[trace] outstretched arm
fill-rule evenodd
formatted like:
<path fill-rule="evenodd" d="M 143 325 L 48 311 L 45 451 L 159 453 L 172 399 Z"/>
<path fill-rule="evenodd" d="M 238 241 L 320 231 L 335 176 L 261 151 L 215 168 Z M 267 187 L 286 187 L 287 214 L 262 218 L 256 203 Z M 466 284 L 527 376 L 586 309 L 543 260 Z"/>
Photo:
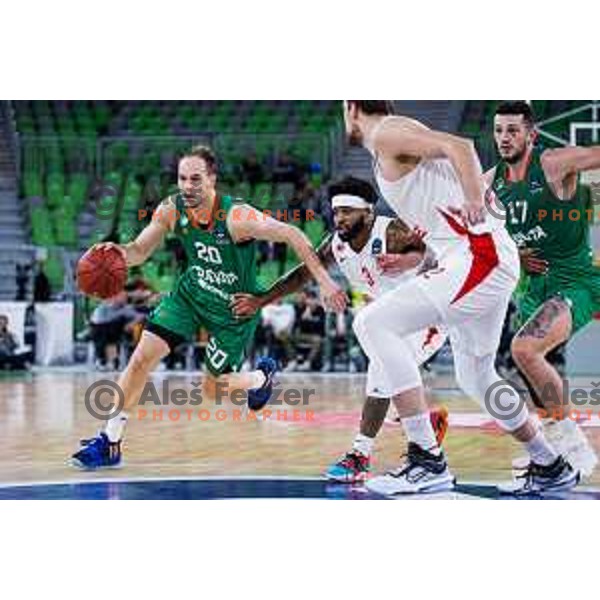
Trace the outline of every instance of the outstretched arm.
<path fill-rule="evenodd" d="M 589 147 L 569 147 L 547 150 L 542 154 L 542 161 L 545 169 L 555 169 L 565 175 L 596 169 L 600 169 L 600 146 L 591 146 Z"/>
<path fill-rule="evenodd" d="M 385 122 L 378 132 L 374 143 L 376 151 L 387 157 L 396 158 L 403 156 L 411 156 L 419 158 L 445 158 L 449 159 L 458 175 L 465 197 L 465 215 L 471 223 L 480 223 L 485 219 L 484 204 L 484 191 L 482 175 L 482 168 L 472 140 L 442 132 L 429 130 L 421 124 L 411 119 L 398 117 Z"/>
<path fill-rule="evenodd" d="M 298 291 L 303 288 L 305 284 L 312 280 L 312 276 L 306 265 L 301 263 L 292 269 L 273 284 L 265 294 L 255 296 L 250 294 L 245 294 L 241 293 L 235 294 L 232 303 L 232 309 L 236 316 L 241 317 L 252 316 L 261 308 L 281 298 Z M 327 269 L 335 261 L 331 248 L 331 235 L 322 242 L 317 251 L 317 255 Z"/>
<path fill-rule="evenodd" d="M 239 243 L 248 240 L 253 239 L 284 243 L 291 247 L 310 273 L 317 281 L 321 289 L 321 294 L 326 305 L 337 311 L 343 311 L 346 305 L 346 295 L 341 289 L 331 278 L 312 247 L 309 240 L 301 230 L 286 223 L 278 221 L 267 216 L 244 204 L 230 211 L 227 222 L 229 230 L 234 240 Z"/>
<path fill-rule="evenodd" d="M 553 187 L 558 197 L 562 199 L 568 199 L 574 192 L 578 173 L 590 170 L 600 169 L 600 146 L 593 146 L 589 147 L 569 147 L 545 150 L 541 157 L 541 164 L 547 179 Z"/>
<path fill-rule="evenodd" d="M 175 207 L 168 198 L 160 204 L 155 213 L 151 221 L 132 242 L 122 245 L 109 242 L 97 244 L 90 249 L 89 251 L 101 248 L 115 248 L 119 251 L 125 259 L 128 266 L 136 266 L 144 263 L 160 245 L 169 231 L 174 227 L 174 213 Z"/>
<path fill-rule="evenodd" d="M 295 267 L 273 284 L 266 294 L 262 296 L 266 304 L 270 303 L 282 297 L 300 290 L 308 282 L 313 278 L 309 270 L 305 264 L 301 263 Z M 329 237 L 317 248 L 317 255 L 322 264 L 327 268 L 334 263 L 334 259 L 331 247 L 331 237 Z"/>

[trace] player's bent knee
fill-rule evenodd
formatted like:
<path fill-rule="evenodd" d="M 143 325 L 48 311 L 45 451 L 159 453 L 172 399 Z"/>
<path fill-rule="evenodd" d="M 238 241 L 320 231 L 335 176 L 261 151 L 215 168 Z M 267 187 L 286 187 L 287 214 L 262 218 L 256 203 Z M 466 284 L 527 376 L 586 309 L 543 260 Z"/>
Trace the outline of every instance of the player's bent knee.
<path fill-rule="evenodd" d="M 365 313 L 369 307 L 363 309 L 354 317 L 352 325 L 355 334 L 359 340 L 361 340 L 366 330 L 365 321 Z"/>
<path fill-rule="evenodd" d="M 535 347 L 533 341 L 526 338 L 527 337 L 516 337 L 512 340 L 511 347 L 511 354 L 517 365 L 521 366 L 526 365 L 531 361 L 538 357 L 540 353 Z"/>
<path fill-rule="evenodd" d="M 138 347 L 132 356 L 128 364 L 127 369 L 132 372 L 140 374 L 143 373 L 149 373 L 157 362 L 161 359 L 163 355 L 160 350 L 160 348 L 154 348 L 156 349 Z"/>
<path fill-rule="evenodd" d="M 353 321 L 353 328 L 356 335 L 359 340 L 364 339 L 367 332 L 370 337 L 375 337 L 382 332 L 386 331 L 381 320 L 376 304 L 371 304 L 361 309 L 355 317 Z"/>

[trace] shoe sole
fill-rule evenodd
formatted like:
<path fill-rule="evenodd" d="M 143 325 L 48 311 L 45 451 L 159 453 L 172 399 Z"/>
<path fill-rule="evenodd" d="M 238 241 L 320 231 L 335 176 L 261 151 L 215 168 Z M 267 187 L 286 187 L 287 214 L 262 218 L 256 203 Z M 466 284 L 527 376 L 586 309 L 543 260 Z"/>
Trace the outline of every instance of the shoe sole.
<path fill-rule="evenodd" d="M 379 490 L 371 486 L 367 482 L 366 487 L 369 491 L 385 496 L 390 497 L 408 495 L 433 493 L 454 490 L 456 483 L 456 477 L 452 477 L 446 481 L 435 482 L 430 485 L 426 485 L 417 489 L 410 490 L 390 491 L 385 491 Z"/>
<path fill-rule="evenodd" d="M 71 467 L 75 468 L 81 471 L 91 471 L 119 469 L 123 467 L 124 465 L 123 461 L 115 465 L 111 465 L 92 467 L 86 465 L 77 459 L 72 458 L 67 461 L 67 465 Z"/>
<path fill-rule="evenodd" d="M 357 477 L 353 479 L 346 478 L 333 476 L 326 473 L 325 478 L 330 482 L 353 485 L 351 484 L 362 484 L 366 482 L 368 478 L 367 474 Z"/>
<path fill-rule="evenodd" d="M 577 460 L 573 454 L 567 454 L 564 455 L 569 463 L 570 463 L 574 470 L 579 472 L 582 479 L 589 479 L 592 475 L 598 464 L 598 456 L 592 455 L 586 453 L 583 460 Z M 513 478 L 520 476 L 527 469 L 528 463 L 526 465 L 524 461 L 514 461 L 512 465 L 512 474 Z"/>
<path fill-rule="evenodd" d="M 581 482 L 581 475 L 579 472 L 575 472 L 573 477 L 568 481 L 564 482 L 559 485 L 546 487 L 539 490 L 524 491 L 503 489 L 500 485 L 497 488 L 500 494 L 503 495 L 519 497 L 536 496 L 540 496 L 546 493 L 565 491 L 573 489 Z"/>

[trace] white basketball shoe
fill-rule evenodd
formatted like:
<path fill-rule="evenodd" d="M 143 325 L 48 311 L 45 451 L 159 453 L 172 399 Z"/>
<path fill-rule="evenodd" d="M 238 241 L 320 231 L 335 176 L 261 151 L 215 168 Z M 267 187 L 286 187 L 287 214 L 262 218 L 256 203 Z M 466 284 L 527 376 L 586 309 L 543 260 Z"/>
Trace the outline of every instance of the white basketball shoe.
<path fill-rule="evenodd" d="M 450 490 L 454 487 L 455 479 L 448 468 L 443 451 L 438 455 L 432 453 L 411 442 L 408 447 L 408 453 L 406 462 L 398 468 L 389 472 L 382 476 L 375 477 L 367 481 L 366 488 L 375 493 L 388 496 L 426 492 L 434 492 Z"/>
<path fill-rule="evenodd" d="M 581 428 L 573 420 L 567 419 L 560 421 L 545 419 L 542 422 L 545 437 L 556 452 L 564 456 L 574 469 L 580 473 L 583 478 L 590 478 L 598 462 L 598 457 Z M 527 468 L 531 460 L 529 456 L 522 456 L 513 461 L 512 465 L 514 474 L 519 474 Z"/>

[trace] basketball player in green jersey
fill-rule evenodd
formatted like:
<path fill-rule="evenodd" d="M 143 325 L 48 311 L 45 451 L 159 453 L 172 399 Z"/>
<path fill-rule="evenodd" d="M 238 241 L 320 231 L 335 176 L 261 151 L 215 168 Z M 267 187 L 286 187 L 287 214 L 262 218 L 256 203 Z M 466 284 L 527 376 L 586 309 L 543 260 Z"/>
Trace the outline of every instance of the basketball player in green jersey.
<path fill-rule="evenodd" d="M 512 355 L 532 394 L 532 401 L 545 411 L 550 418 L 542 420 L 548 438 L 581 474 L 589 477 L 598 459 L 575 422 L 568 418 L 569 406 L 563 405 L 563 384 L 558 372 L 548 359 L 548 354 L 565 342 L 592 320 L 594 312 L 600 311 L 600 269 L 593 264 L 593 254 L 589 238 L 589 229 L 593 213 L 588 196 L 579 181 L 579 173 L 600 168 L 600 147 L 571 147 L 544 150 L 535 145 L 536 133 L 531 107 L 524 101 L 503 103 L 498 107 L 494 120 L 494 135 L 500 162 L 486 174 L 486 182 L 505 211 L 506 228 L 519 247 L 522 267 L 522 284 L 516 297 L 522 326 L 512 341 Z M 519 461 L 515 461 L 515 467 L 520 467 Z"/>
<path fill-rule="evenodd" d="M 342 311 L 346 304 L 346 295 L 332 280 L 304 234 L 294 226 L 268 217 L 247 205 L 234 204 L 230 198 L 216 196 L 216 157 L 208 147 L 196 147 L 180 160 L 178 167 L 179 194 L 163 201 L 154 214 L 151 222 L 134 241 L 119 248 L 129 266 L 140 265 L 150 257 L 169 232 L 174 232 L 182 241 L 188 260 L 188 267 L 178 280 L 173 292 L 162 300 L 153 313 L 127 366 L 117 382 L 123 393 L 123 410 L 107 421 L 105 429 L 97 437 L 84 441 L 82 447 L 72 456 L 72 462 L 81 468 L 117 467 L 121 460 L 121 443 L 128 413 L 135 405 L 146 383 L 149 374 L 174 347 L 196 336 L 202 326 L 211 334 L 205 356 L 208 373 L 203 378 L 202 398 L 213 398 L 223 391 L 247 390 L 248 407 L 257 411 L 266 404 L 271 396 L 275 363 L 271 358 L 260 359 L 255 371 L 244 373 L 237 372 L 243 360 L 245 348 L 253 337 L 258 318 L 242 321 L 236 319 L 231 308 L 234 293 L 258 293 L 255 267 L 256 249 L 254 240 L 264 240 L 289 244 L 320 285 L 323 302 L 331 309 Z"/>

